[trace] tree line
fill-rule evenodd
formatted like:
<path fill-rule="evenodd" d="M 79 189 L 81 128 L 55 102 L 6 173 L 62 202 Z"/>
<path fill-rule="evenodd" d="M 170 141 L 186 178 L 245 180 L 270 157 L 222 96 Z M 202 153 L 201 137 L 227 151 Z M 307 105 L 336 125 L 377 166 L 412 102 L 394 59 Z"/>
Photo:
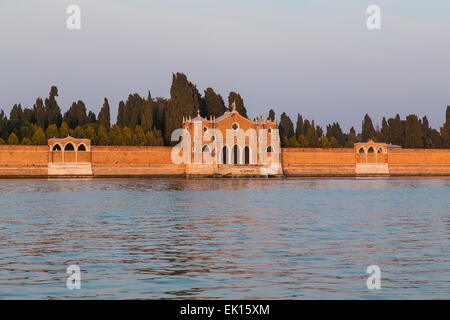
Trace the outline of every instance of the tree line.
<path fill-rule="evenodd" d="M 38 98 L 32 107 L 23 109 L 21 104 L 15 104 L 10 111 L 9 119 L 0 109 L 0 144 L 22 145 L 46 145 L 49 138 L 63 138 L 69 135 L 76 138 L 89 138 L 93 145 L 106 145 L 150 146 L 171 145 L 170 137 L 173 130 L 181 127 L 183 116 L 196 116 L 198 109 L 202 117 L 219 116 L 231 109 L 231 105 L 235 101 L 237 111 L 243 116 L 248 118 L 243 98 L 236 92 L 229 92 L 226 106 L 223 97 L 211 88 L 207 88 L 202 96 L 194 84 L 181 72 L 172 75 L 172 81 L 169 100 L 161 97 L 153 98 L 149 92 L 146 98 L 136 93 L 129 95 L 126 101 L 119 101 L 116 123 L 112 124 L 108 99 L 106 97 L 98 115 L 92 111 L 88 111 L 84 102 L 80 100 L 73 103 L 64 114 L 57 102 L 58 90 L 56 86 L 51 86 L 48 98 Z M 408 148 L 450 148 L 450 107 L 447 107 L 445 122 L 439 131 L 430 127 L 427 117 L 420 119 L 415 115 L 410 115 L 402 120 L 398 114 L 395 118 L 382 118 L 381 127 L 374 125 L 371 118 L 366 114 L 363 120 L 361 133 L 357 133 L 353 126 L 348 132 L 344 132 L 338 122 L 333 122 L 324 128 L 298 114 L 295 129 L 293 122 L 285 112 L 280 115 L 279 122 L 280 139 L 283 147 L 320 148 L 351 148 L 357 142 L 365 142 L 371 139 L 378 142 L 385 142 Z M 269 112 L 269 119 L 275 120 L 275 112 L 272 108 Z"/>

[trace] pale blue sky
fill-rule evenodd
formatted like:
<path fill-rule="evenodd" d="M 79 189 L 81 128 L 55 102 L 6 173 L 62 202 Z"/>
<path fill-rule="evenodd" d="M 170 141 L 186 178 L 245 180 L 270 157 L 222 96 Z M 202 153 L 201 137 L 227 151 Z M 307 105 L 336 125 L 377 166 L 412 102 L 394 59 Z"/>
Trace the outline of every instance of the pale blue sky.
<path fill-rule="evenodd" d="M 444 119 L 446 105 L 450 104 L 450 0 L 349 0 L 345 1 L 325 0 L 229 0 L 225 1 L 203 0 L 126 1 L 120 0 L 0 0 L 0 107 L 9 113 L 13 103 L 21 103 L 23 107 L 31 107 L 38 96 L 47 97 L 51 85 L 57 85 L 60 91 L 59 104 L 64 112 L 75 99 L 82 99 L 89 109 L 98 113 L 105 96 L 109 98 L 114 122 L 118 103 L 134 91 L 144 95 L 150 88 L 153 97 L 169 95 L 172 72 L 184 72 L 201 92 L 210 85 L 226 99 L 229 91 L 234 90 L 242 94 L 251 118 L 274 107 L 278 115 L 285 110 L 295 122 L 297 112 L 323 125 L 338 120 L 347 131 L 352 124 L 359 130 L 364 113 L 369 113 L 375 123 L 380 123 L 382 116 L 392 117 L 398 112 L 403 117 L 410 113 L 427 116 L 434 127 L 441 126 Z M 78 4 L 82 10 L 82 31 L 66 30 L 66 9 L 69 4 Z M 369 31 L 366 27 L 366 8 L 373 3 L 382 9 L 382 31 Z"/>

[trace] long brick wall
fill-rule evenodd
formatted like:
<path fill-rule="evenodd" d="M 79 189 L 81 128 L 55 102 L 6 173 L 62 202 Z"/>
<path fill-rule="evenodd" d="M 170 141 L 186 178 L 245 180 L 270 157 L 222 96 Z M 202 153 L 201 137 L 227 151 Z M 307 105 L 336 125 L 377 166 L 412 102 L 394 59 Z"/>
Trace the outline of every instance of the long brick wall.
<path fill-rule="evenodd" d="M 300 148 L 282 148 L 282 163 L 284 174 L 288 176 L 351 176 L 355 175 L 355 165 L 356 161 L 354 149 L 322 149 Z"/>
<path fill-rule="evenodd" d="M 76 160 L 80 163 L 88 164 L 92 170 L 92 175 L 96 177 L 143 176 L 184 176 L 186 172 L 186 165 L 174 165 L 171 160 L 171 147 L 111 147 L 93 146 L 91 150 L 83 153 L 65 152 L 64 157 L 66 162 L 72 162 Z M 355 170 L 356 164 L 365 161 L 365 155 L 356 154 L 353 149 L 317 149 L 283 148 L 281 158 L 284 176 L 355 176 Z M 450 176 L 450 150 L 435 150 L 389 149 L 387 155 L 379 155 L 375 161 L 372 154 L 367 157 L 368 164 L 372 164 L 376 161 L 388 164 L 389 174 L 395 176 L 407 175 L 412 176 Z M 47 177 L 49 173 L 49 163 L 60 163 L 62 159 L 62 153 L 50 152 L 48 146 L 5 146 L 0 146 L 0 177 L 5 178 L 34 177 Z"/>

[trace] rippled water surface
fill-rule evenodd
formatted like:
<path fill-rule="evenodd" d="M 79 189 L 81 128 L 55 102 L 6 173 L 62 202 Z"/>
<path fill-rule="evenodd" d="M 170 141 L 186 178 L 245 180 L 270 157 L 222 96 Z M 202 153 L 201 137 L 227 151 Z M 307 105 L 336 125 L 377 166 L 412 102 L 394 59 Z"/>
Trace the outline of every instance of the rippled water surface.
<path fill-rule="evenodd" d="M 221 298 L 225 299 L 260 298 L 308 299 L 315 298 L 373 299 L 380 298 L 450 298 L 450 180 L 217 180 L 151 179 L 147 180 L 73 180 L 66 181 L 14 180 L 0 181 L 0 298 L 103 298 L 107 299 L 138 298 L 154 299 L 163 298 Z M 73 263 L 81 267 L 81 290 L 68 290 L 66 286 L 66 268 Z M 368 290 L 366 269 L 370 264 L 381 267 L 381 290 Z"/>

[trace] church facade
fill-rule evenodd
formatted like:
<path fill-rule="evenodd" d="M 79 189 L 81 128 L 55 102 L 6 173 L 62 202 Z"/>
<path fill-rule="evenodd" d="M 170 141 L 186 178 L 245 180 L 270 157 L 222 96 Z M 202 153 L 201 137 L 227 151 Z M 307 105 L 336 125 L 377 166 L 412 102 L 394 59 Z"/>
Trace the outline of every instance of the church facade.
<path fill-rule="evenodd" d="M 274 176 L 282 174 L 281 165 L 281 148 L 277 121 L 268 119 L 263 116 L 256 118 L 252 121 L 240 115 L 233 102 L 232 111 L 227 111 L 219 117 L 202 118 L 199 113 L 196 118 L 183 118 L 183 136 L 180 143 L 183 150 L 187 176 L 204 175 L 232 176 L 236 175 L 243 176 Z"/>

